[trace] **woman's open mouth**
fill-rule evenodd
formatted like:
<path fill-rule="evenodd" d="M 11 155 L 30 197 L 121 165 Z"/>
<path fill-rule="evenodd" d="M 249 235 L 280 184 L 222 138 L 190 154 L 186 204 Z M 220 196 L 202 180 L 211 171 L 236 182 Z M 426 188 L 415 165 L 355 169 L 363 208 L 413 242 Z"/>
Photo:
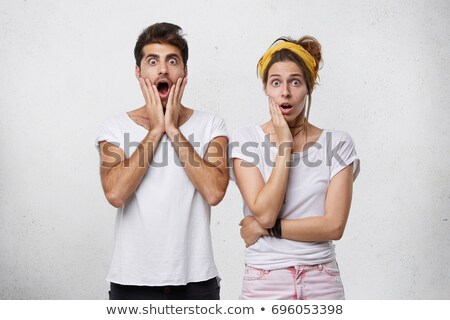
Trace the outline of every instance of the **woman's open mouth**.
<path fill-rule="evenodd" d="M 288 114 L 290 113 L 293 108 L 293 106 L 289 104 L 282 104 L 280 105 L 279 106 L 281 111 L 283 115 Z"/>

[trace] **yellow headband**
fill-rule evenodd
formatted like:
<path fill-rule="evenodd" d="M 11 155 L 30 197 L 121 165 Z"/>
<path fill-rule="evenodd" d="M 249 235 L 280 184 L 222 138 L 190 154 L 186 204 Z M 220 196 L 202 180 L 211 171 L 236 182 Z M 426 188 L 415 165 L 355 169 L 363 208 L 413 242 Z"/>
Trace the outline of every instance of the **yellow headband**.
<path fill-rule="evenodd" d="M 282 41 L 270 47 L 259 61 L 258 64 L 259 75 L 261 79 L 263 79 L 265 71 L 272 58 L 273 54 L 283 49 L 287 49 L 291 51 L 300 57 L 304 62 L 310 73 L 312 80 L 315 82 L 317 75 L 316 70 L 315 72 L 316 66 L 316 61 L 312 55 L 301 46 L 297 44 L 290 42 L 286 41 Z"/>

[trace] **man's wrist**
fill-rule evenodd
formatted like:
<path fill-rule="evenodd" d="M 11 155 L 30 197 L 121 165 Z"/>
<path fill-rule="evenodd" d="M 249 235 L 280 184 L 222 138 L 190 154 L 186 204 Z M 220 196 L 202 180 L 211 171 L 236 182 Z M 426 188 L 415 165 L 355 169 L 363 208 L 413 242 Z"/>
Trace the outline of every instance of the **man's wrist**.
<path fill-rule="evenodd" d="M 148 136 L 152 141 L 155 141 L 161 139 L 161 138 L 164 134 L 164 131 L 158 128 L 154 128 L 149 131 Z"/>
<path fill-rule="evenodd" d="M 170 129 L 169 127 L 166 131 L 167 136 L 168 136 L 171 141 L 175 141 L 174 140 L 176 136 L 181 134 L 180 130 L 178 129 L 180 128 L 172 127 Z"/>

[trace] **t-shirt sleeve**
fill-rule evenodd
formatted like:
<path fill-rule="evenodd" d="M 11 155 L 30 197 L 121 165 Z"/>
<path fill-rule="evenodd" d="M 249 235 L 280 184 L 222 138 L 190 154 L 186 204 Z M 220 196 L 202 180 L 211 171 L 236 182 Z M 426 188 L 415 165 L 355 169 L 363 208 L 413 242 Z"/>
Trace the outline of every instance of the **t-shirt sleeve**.
<path fill-rule="evenodd" d="M 257 165 L 259 159 L 257 149 L 258 143 L 252 136 L 250 128 L 239 128 L 233 131 L 229 145 L 229 153 L 230 161 L 234 158 L 238 158 L 248 162 L 254 165 Z"/>
<path fill-rule="evenodd" d="M 259 161 L 258 153 L 257 149 L 258 145 L 251 133 L 251 128 L 238 128 L 233 131 L 229 144 L 228 148 L 229 160 L 230 174 L 230 178 L 232 181 L 236 181 L 233 168 L 233 159 L 236 158 L 243 160 L 253 165 L 258 165 Z"/>
<path fill-rule="evenodd" d="M 360 170 L 360 160 L 356 153 L 355 145 L 351 137 L 347 133 L 343 133 L 341 137 L 339 137 L 337 143 L 333 143 L 333 148 L 329 151 L 327 160 L 331 159 L 330 180 L 338 173 L 342 170 L 348 166 L 353 163 L 353 180 L 356 180 Z"/>
<path fill-rule="evenodd" d="M 211 140 L 212 140 L 217 137 L 224 136 L 228 138 L 228 135 L 226 125 L 224 119 L 221 118 L 217 116 L 214 116 L 213 119 L 211 129 Z"/>
<path fill-rule="evenodd" d="M 100 152 L 99 146 L 100 142 L 105 141 L 109 142 L 117 146 L 121 144 L 120 143 L 115 133 L 114 134 L 114 129 L 110 121 L 106 120 L 108 121 L 103 122 L 98 128 L 98 134 L 96 138 L 95 139 L 95 146 L 98 152 L 99 150 Z"/>

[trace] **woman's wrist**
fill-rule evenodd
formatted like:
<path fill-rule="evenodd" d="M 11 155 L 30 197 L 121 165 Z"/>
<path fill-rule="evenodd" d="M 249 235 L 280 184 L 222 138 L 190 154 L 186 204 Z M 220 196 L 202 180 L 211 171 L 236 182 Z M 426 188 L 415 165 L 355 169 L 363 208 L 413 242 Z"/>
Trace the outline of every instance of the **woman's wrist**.
<path fill-rule="evenodd" d="M 292 154 L 293 146 L 293 142 L 284 142 L 280 144 L 277 149 L 277 155 L 282 157 L 285 156 L 289 156 Z"/>
<path fill-rule="evenodd" d="M 277 219 L 274 226 L 271 228 L 267 230 L 269 235 L 274 237 L 277 238 L 282 238 L 281 220 L 282 219 L 278 218 Z"/>

